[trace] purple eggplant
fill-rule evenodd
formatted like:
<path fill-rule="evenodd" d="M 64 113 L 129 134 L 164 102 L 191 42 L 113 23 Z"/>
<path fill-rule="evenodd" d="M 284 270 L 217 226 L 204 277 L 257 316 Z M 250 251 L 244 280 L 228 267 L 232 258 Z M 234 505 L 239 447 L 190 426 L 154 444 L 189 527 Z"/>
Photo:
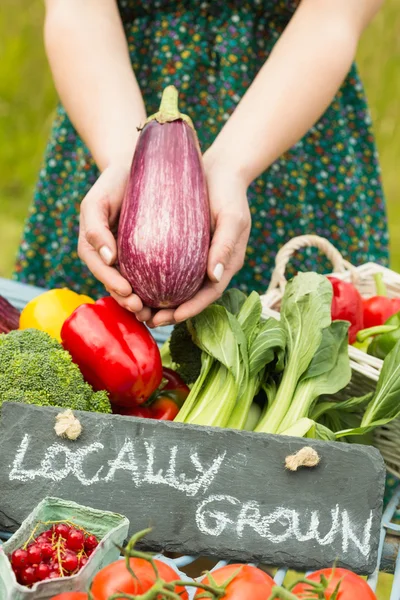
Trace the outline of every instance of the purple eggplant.
<path fill-rule="evenodd" d="M 4 297 L 0 296 L 0 333 L 9 333 L 10 331 L 18 329 L 19 327 L 20 312 L 11 304 Z"/>
<path fill-rule="evenodd" d="M 164 91 L 159 112 L 149 118 L 141 131 L 132 163 L 131 171 L 121 211 L 118 234 L 118 257 L 121 274 L 126 278 L 145 305 L 155 308 L 176 307 L 193 297 L 202 285 L 206 274 L 207 259 L 210 242 L 210 212 L 206 180 L 197 135 L 189 117 L 180 113 L 178 109 L 178 93 L 175 87 L 169 86 Z"/>

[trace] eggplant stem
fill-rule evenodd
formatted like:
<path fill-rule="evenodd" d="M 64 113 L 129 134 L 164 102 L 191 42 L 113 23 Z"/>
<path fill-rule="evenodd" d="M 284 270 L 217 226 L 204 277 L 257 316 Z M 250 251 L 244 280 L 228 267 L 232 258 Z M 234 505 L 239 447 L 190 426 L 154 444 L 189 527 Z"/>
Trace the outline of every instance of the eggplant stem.
<path fill-rule="evenodd" d="M 150 122 L 154 120 L 161 124 L 170 123 L 177 120 L 181 120 L 188 124 L 195 131 L 192 121 L 188 115 L 180 113 L 178 105 L 178 91 L 176 87 L 172 85 L 165 87 L 163 92 L 159 111 L 149 117 L 148 118 L 141 129 Z"/>

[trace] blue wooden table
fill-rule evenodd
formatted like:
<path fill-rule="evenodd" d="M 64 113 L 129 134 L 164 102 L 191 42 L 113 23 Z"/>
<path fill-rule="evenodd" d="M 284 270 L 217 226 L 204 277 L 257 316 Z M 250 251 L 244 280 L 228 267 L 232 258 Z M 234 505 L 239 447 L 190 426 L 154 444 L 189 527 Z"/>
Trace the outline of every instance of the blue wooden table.
<path fill-rule="evenodd" d="M 384 571 L 394 574 L 390 600 L 400 600 L 400 526 L 393 522 L 396 511 L 400 505 L 400 485 L 395 491 L 384 513 L 382 521 L 380 544 L 377 565 L 375 571 L 368 579 L 368 583 L 374 591 L 377 587 L 379 572 Z M 20 309 L 30 300 L 45 290 L 21 284 L 0 278 L 0 294 L 7 298 L 13 305 Z M 183 556 L 173 561 L 178 568 L 183 568 L 195 561 L 198 557 Z M 160 345 L 169 336 L 170 328 L 153 330 L 154 336 Z M 287 569 L 278 569 L 275 576 L 276 581 L 280 586 L 285 580 Z M 9 538 L 8 534 L 0 532 L 0 536 L 3 540 Z M 226 561 L 218 561 L 214 568 L 224 565 Z M 1 509 L 1 495 L 0 497 L 0 511 Z"/>

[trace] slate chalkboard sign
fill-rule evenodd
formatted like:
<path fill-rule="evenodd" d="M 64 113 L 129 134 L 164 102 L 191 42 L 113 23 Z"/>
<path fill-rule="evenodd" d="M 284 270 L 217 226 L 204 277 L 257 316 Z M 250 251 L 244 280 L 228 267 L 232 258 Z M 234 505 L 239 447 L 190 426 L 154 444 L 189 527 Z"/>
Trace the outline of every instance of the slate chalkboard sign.
<path fill-rule="evenodd" d="M 376 564 L 380 529 L 385 468 L 379 452 L 372 447 L 307 440 L 307 444 L 316 449 L 321 459 L 318 467 L 291 472 L 285 470 L 285 458 L 306 445 L 302 439 L 200 427 L 117 416 L 77 413 L 84 431 L 76 442 L 63 440 L 54 433 L 56 409 L 5 403 L 2 409 L 0 433 L 0 528 L 14 531 L 36 504 L 46 496 L 57 496 L 84 504 L 125 514 L 130 520 L 132 533 L 149 526 L 154 527 L 146 542 L 147 548 L 190 554 L 199 554 L 243 561 L 255 561 L 304 569 L 330 566 L 338 559 L 338 564 L 366 574 L 372 572 Z"/>

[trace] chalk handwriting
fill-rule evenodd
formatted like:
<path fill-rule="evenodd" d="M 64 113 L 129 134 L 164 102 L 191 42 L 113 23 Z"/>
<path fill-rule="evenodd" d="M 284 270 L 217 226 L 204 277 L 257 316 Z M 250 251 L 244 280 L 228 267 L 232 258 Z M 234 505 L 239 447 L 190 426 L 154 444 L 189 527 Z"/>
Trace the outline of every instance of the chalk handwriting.
<path fill-rule="evenodd" d="M 343 553 L 353 552 L 355 547 L 363 556 L 368 557 L 371 550 L 370 542 L 373 519 L 372 510 L 367 521 L 359 526 L 355 525 L 347 510 L 340 508 L 338 504 L 331 511 L 331 526 L 329 531 L 323 536 L 320 531 L 321 511 L 317 510 L 311 511 L 298 510 L 282 507 L 278 507 L 268 514 L 262 516 L 259 503 L 252 501 L 242 503 L 237 499 L 229 495 L 211 495 L 198 504 L 195 517 L 197 526 L 202 533 L 212 536 L 219 536 L 228 528 L 233 529 L 238 537 L 242 538 L 246 533 L 247 528 L 250 528 L 260 536 L 275 544 L 282 543 L 289 539 L 295 539 L 299 542 L 315 540 L 321 546 L 333 544 L 339 538 Z M 231 510 L 233 506 L 237 507 L 237 511 Z M 299 527 L 302 522 L 302 531 Z"/>
<path fill-rule="evenodd" d="M 239 539 L 247 538 L 250 530 L 273 544 L 281 544 L 289 540 L 295 540 L 300 543 L 313 542 L 323 547 L 334 544 L 342 549 L 343 554 L 358 552 L 366 558 L 371 551 L 371 532 L 373 524 L 373 511 L 365 522 L 355 521 L 347 510 L 337 504 L 333 507 L 319 510 L 295 509 L 279 505 L 266 513 L 262 506 L 255 500 L 242 501 L 231 495 L 211 495 L 204 497 L 223 465 L 227 451 L 219 453 L 205 465 L 195 450 L 189 455 L 191 475 L 183 471 L 179 463 L 185 463 L 187 470 L 187 460 L 179 461 L 179 448 L 176 444 L 168 448 L 163 444 L 158 447 L 156 441 L 125 439 L 113 459 L 101 464 L 96 473 L 89 478 L 87 459 L 95 453 L 100 459 L 105 447 L 100 441 L 79 448 L 72 444 L 56 442 L 47 448 L 41 461 L 35 468 L 27 468 L 30 454 L 31 434 L 25 434 L 19 446 L 9 472 L 9 479 L 25 482 L 39 478 L 59 482 L 70 476 L 74 477 L 84 486 L 90 486 L 100 482 L 113 483 L 120 472 L 126 473 L 136 487 L 146 484 L 171 487 L 189 497 L 204 496 L 193 508 L 196 526 L 202 534 L 217 537 L 227 532 Z M 161 470 L 156 467 L 160 454 L 166 466 Z"/>
<path fill-rule="evenodd" d="M 196 451 L 189 457 L 196 473 L 195 477 L 189 479 L 184 472 L 179 473 L 177 464 L 178 446 L 170 447 L 168 466 L 165 472 L 161 469 L 155 472 L 154 467 L 156 458 L 157 448 L 155 444 L 144 440 L 144 447 L 146 455 L 145 467 L 140 470 L 135 454 L 137 446 L 131 439 L 126 438 L 115 459 L 108 461 L 108 471 L 106 465 L 102 465 L 92 478 L 88 478 L 84 471 L 84 461 L 90 454 L 101 452 L 105 446 L 99 442 L 83 447 L 75 448 L 56 442 L 47 449 L 39 467 L 35 469 L 28 469 L 24 467 L 24 459 L 29 454 L 30 434 L 25 434 L 18 449 L 9 474 L 9 479 L 25 482 L 39 478 L 47 479 L 58 483 L 72 474 L 82 485 L 89 486 L 100 481 L 113 482 L 118 471 L 129 472 L 136 487 L 146 483 L 156 485 L 166 485 L 183 492 L 190 497 L 194 497 L 200 492 L 206 492 L 219 471 L 226 455 L 226 451 L 219 454 L 207 465 L 203 465 Z"/>

